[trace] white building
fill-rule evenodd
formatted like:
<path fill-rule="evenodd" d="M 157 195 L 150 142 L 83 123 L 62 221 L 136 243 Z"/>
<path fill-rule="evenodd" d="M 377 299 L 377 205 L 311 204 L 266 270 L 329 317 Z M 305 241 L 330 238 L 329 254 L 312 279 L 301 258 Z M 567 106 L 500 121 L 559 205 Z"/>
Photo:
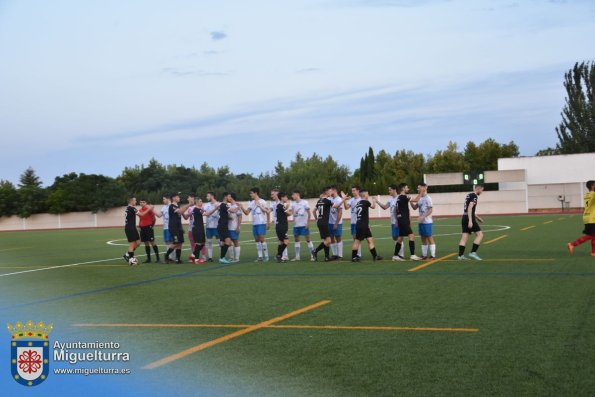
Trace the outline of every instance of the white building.
<path fill-rule="evenodd" d="M 508 158 L 498 159 L 498 171 L 520 171 L 512 173 L 518 176 L 524 171 L 524 181 L 520 178 L 510 178 L 517 181 L 502 181 L 499 185 L 500 191 L 513 190 L 526 190 L 528 210 L 561 208 L 563 202 L 566 208 L 583 208 L 583 196 L 586 190 L 585 183 L 589 180 L 595 180 L 595 153 L 585 153 L 583 154 Z"/>

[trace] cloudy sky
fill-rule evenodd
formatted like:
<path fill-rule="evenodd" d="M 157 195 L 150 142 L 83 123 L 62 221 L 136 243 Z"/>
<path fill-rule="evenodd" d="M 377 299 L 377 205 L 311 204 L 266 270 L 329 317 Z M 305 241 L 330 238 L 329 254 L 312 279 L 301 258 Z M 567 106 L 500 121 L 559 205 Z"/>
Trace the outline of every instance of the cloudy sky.
<path fill-rule="evenodd" d="M 118 176 L 123 167 L 147 162 L 153 157 L 166 164 L 229 166 L 235 173 L 271 171 L 278 159 L 287 163 L 297 153 L 330 155 L 354 169 L 368 146 L 393 152 L 403 148 L 429 154 L 453 140 L 461 144 L 493 137 L 501 142 L 516 141 L 525 156 L 556 143 L 555 131 L 564 99 L 563 74 L 577 61 L 594 59 L 595 0 L 356 0 L 152 1 L 0 0 L 0 132 L 1 136 L 0 179 L 16 181 L 23 170 L 31 165 L 48 185 L 55 176 L 74 171 Z"/>

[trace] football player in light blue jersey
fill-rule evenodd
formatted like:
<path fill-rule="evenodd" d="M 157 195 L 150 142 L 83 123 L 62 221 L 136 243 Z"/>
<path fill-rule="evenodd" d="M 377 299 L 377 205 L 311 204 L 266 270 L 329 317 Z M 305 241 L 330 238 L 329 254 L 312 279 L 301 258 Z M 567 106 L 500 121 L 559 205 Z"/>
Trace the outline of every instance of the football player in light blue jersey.
<path fill-rule="evenodd" d="M 329 228 L 331 236 L 331 248 L 333 255 L 330 259 L 334 260 L 342 260 L 343 256 L 343 250 L 342 231 L 343 221 L 342 212 L 343 200 L 339 195 L 337 186 L 332 185 L 330 189 L 330 196 L 329 198 L 333 203 L 330 214 L 329 223 Z"/>
<path fill-rule="evenodd" d="M 245 215 L 252 213 L 253 230 L 253 234 L 256 244 L 258 257 L 255 262 L 269 261 L 268 247 L 266 241 L 266 231 L 269 227 L 270 221 L 270 209 L 267 205 L 266 201 L 259 197 L 260 189 L 256 187 L 250 189 L 251 200 L 247 208 L 243 207 L 240 203 L 240 208 Z"/>
<path fill-rule="evenodd" d="M 433 221 L 432 217 L 433 211 L 433 205 L 431 197 L 427 193 L 428 188 L 426 183 L 422 183 L 418 185 L 418 190 L 417 205 L 419 212 L 418 223 L 419 232 L 422 242 L 422 259 L 435 259 L 436 255 L 436 246 L 433 237 Z M 428 253 L 428 247 L 429 249 L 429 256 Z"/>
<path fill-rule="evenodd" d="M 295 258 L 291 261 L 300 261 L 301 257 L 300 253 L 301 249 L 301 235 L 305 238 L 310 256 L 311 261 L 315 261 L 311 253 L 314 249 L 314 247 L 310 237 L 309 222 L 312 217 L 310 207 L 307 201 L 301 198 L 301 192 L 295 189 L 292 193 L 292 201 L 293 199 L 292 207 L 293 219 L 294 223 L 293 232 L 295 240 Z"/>

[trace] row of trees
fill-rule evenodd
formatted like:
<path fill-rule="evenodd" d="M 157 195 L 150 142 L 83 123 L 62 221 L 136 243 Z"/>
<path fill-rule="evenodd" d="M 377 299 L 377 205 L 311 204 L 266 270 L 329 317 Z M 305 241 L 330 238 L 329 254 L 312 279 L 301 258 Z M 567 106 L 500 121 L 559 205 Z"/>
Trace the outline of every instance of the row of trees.
<path fill-rule="evenodd" d="M 347 166 L 340 164 L 330 156 L 324 158 L 315 154 L 307 158 L 298 153 L 288 165 L 278 162 L 273 171 L 255 176 L 251 174 L 233 174 L 227 166 L 215 169 L 204 162 L 199 168 L 177 165 L 164 165 L 152 158 L 148 164 L 125 168 L 116 179 L 103 175 L 70 173 L 56 178 L 51 186 L 44 188 L 34 170 L 29 168 L 21 175 L 18 187 L 7 181 L 0 181 L 0 216 L 16 215 L 28 218 L 31 214 L 48 212 L 55 214 L 80 211 L 101 211 L 124 204 L 129 193 L 144 198 L 153 203 L 159 203 L 164 192 L 197 192 L 203 195 L 207 190 L 220 194 L 227 191 L 235 191 L 240 199 L 248 199 L 250 187 L 258 186 L 265 192 L 275 187 L 283 189 L 299 189 L 305 197 L 316 197 L 323 186 L 334 184 L 345 190 L 352 184 L 364 185 L 374 194 L 385 193 L 388 185 L 403 182 L 415 186 L 423 180 L 423 174 L 430 172 L 452 172 L 476 169 L 480 170 L 497 169 L 497 158 L 519 156 L 518 146 L 512 142 L 504 145 L 489 139 L 478 145 L 470 141 L 461 152 L 455 143 L 450 142 L 447 148 L 429 156 L 404 150 L 397 151 L 393 154 L 383 150 L 376 154 L 371 147 L 362 159 L 360 168 L 351 173 Z"/>

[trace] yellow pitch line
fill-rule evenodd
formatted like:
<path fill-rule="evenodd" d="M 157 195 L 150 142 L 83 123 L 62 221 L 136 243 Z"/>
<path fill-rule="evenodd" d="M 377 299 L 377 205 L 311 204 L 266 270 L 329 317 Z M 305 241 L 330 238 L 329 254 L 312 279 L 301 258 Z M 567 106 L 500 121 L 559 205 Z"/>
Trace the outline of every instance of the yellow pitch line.
<path fill-rule="evenodd" d="M 210 341 L 206 342 L 156 361 L 143 367 L 143 369 L 154 369 L 185 357 L 191 354 L 228 341 L 271 325 L 319 307 L 330 303 L 330 300 L 323 300 L 316 303 L 277 317 L 228 334 Z"/>
<path fill-rule="evenodd" d="M 495 242 L 508 237 L 508 235 L 503 235 L 488 241 L 484 243 L 484 245 L 491 244 Z"/>
<path fill-rule="evenodd" d="M 551 258 L 521 258 L 517 259 L 511 258 L 513 259 L 483 259 L 483 262 L 514 262 L 531 261 L 538 262 L 551 261 L 555 261 L 555 259 Z M 458 262 L 458 260 L 444 260 L 444 262 Z"/>
<path fill-rule="evenodd" d="M 555 221 L 551 220 L 549 221 L 547 221 L 543 222 L 544 225 L 553 223 Z"/>
<path fill-rule="evenodd" d="M 531 225 L 533 226 L 530 226 L 520 229 L 522 231 L 526 231 L 536 227 L 537 226 Z"/>
<path fill-rule="evenodd" d="M 456 253 L 452 253 L 433 260 L 431 260 L 415 267 L 408 270 L 410 272 L 415 272 L 426 267 L 431 265 L 437 262 L 447 259 L 456 255 L 458 254 Z"/>
<path fill-rule="evenodd" d="M 463 328 L 441 327 L 414 327 L 392 326 L 352 326 L 330 325 L 270 325 L 261 328 L 276 329 L 320 329 L 353 330 L 367 330 L 390 331 L 425 331 L 448 332 L 480 332 L 479 328 Z M 81 324 L 73 324 L 73 326 L 80 327 L 122 327 L 145 328 L 248 328 L 252 325 L 240 324 L 128 324 L 102 323 L 98 324 L 86 323 Z"/>
<path fill-rule="evenodd" d="M 477 328 L 450 328 L 428 327 L 409 327 L 387 326 L 349 326 L 327 325 L 318 326 L 314 325 L 272 325 L 266 328 L 289 329 L 327 329 L 350 330 L 368 330 L 391 331 L 427 331 L 450 332 L 478 332 L 481 330 Z"/>

